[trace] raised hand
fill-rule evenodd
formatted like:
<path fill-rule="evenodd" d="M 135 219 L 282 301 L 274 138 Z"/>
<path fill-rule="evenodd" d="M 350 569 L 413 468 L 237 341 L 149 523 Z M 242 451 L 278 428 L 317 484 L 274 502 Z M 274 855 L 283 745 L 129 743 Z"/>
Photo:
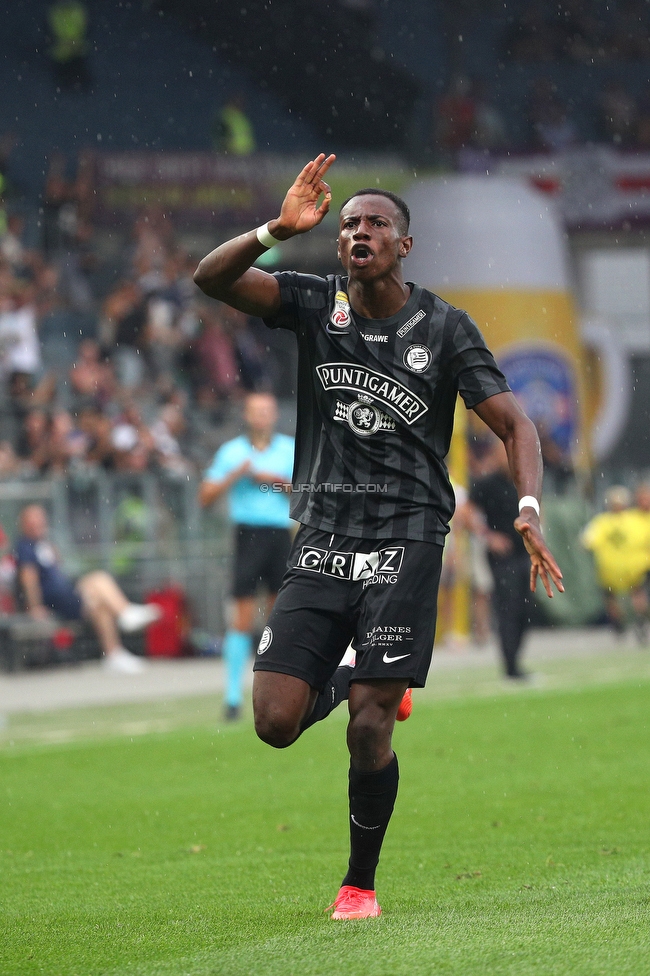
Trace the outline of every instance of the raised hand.
<path fill-rule="evenodd" d="M 304 167 L 287 193 L 282 205 L 280 217 L 269 222 L 269 232 L 280 240 L 309 231 L 320 223 L 328 212 L 332 196 L 330 186 L 322 179 L 336 158 L 333 153 L 326 157 L 323 152 Z M 322 203 L 318 204 L 320 196 L 323 196 Z"/>
<path fill-rule="evenodd" d="M 548 597 L 554 597 L 550 581 L 554 583 L 559 592 L 564 592 L 561 570 L 545 543 L 540 530 L 531 519 L 525 519 L 521 516 L 514 521 L 515 527 L 522 537 L 526 549 L 531 559 L 530 588 L 534 593 L 538 576 L 542 582 Z"/>

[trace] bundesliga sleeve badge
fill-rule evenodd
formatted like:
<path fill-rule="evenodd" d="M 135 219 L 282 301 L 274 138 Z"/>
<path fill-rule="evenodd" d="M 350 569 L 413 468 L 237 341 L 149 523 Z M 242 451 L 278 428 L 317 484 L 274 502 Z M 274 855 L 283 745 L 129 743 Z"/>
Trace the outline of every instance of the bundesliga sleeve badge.
<path fill-rule="evenodd" d="M 349 326 L 351 321 L 350 306 L 347 294 L 342 291 L 338 291 L 335 296 L 334 303 L 334 307 L 328 321 L 327 331 L 338 334 L 347 334 L 349 330 Z"/>

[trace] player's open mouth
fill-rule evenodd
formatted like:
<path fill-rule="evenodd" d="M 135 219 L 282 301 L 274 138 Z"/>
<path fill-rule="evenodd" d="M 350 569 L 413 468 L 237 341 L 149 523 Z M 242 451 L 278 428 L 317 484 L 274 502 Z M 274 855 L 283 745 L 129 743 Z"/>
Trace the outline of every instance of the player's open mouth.
<path fill-rule="evenodd" d="M 365 245 L 357 244 L 353 246 L 351 253 L 351 258 L 356 265 L 364 265 L 373 258 L 373 252 Z"/>

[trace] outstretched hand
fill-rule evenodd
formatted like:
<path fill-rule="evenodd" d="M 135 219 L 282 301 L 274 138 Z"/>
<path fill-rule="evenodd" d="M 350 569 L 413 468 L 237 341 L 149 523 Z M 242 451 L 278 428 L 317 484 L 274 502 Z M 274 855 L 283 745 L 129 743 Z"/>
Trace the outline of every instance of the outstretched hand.
<path fill-rule="evenodd" d="M 559 592 L 564 592 L 563 577 L 560 569 L 552 554 L 546 545 L 538 525 L 531 519 L 527 519 L 520 516 L 514 521 L 514 526 L 521 536 L 531 560 L 530 589 L 534 592 L 538 577 L 542 582 L 548 597 L 553 598 L 551 580 Z"/>
<path fill-rule="evenodd" d="M 335 160 L 334 153 L 327 156 L 323 152 L 304 167 L 287 193 L 282 205 L 280 216 L 277 220 L 270 222 L 269 231 L 281 240 L 285 232 L 290 236 L 307 232 L 320 223 L 328 212 L 332 196 L 330 186 L 322 179 Z M 323 199 L 319 206 L 318 201 L 322 195 Z"/>

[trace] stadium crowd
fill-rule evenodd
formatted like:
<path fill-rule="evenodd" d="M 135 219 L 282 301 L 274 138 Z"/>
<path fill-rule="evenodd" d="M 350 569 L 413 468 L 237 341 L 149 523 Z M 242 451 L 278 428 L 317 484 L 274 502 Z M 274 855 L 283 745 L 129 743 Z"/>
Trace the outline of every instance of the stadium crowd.
<path fill-rule="evenodd" d="M 121 471 L 162 470 L 172 475 L 199 471 L 211 456 L 215 444 L 203 442 L 204 432 L 227 418 L 230 405 L 248 391 L 272 391 L 277 380 L 264 326 L 224 306 L 202 304 L 191 277 L 197 261 L 180 247 L 169 221 L 156 211 L 143 212 L 135 221 L 122 261 L 106 266 L 98 255 L 92 217 L 92 188 L 87 157 L 81 157 L 75 179 L 67 179 L 63 156 L 52 155 L 43 197 L 40 245 L 27 246 L 25 218 L 9 204 L 0 223 L 0 395 L 3 405 L 0 427 L 0 478 L 61 473 L 85 465 Z"/>

